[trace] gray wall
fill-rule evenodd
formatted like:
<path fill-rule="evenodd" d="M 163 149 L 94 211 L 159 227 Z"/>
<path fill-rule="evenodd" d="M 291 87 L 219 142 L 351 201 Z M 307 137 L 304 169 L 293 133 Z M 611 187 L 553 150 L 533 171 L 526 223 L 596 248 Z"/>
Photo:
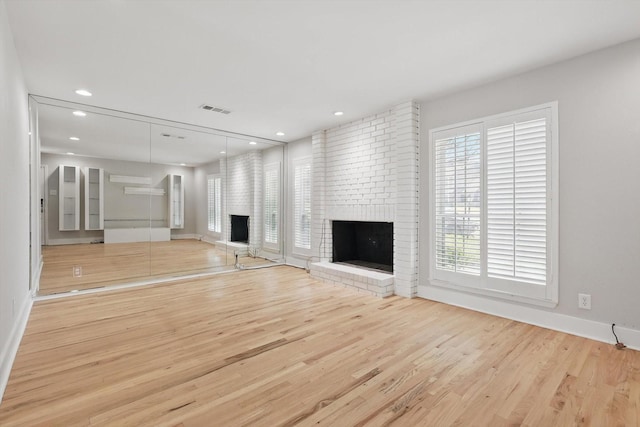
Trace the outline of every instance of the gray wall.
<path fill-rule="evenodd" d="M 640 330 L 639 300 L 640 254 L 640 165 L 640 39 L 517 76 L 422 104 L 420 201 L 420 286 L 428 285 L 429 265 L 428 195 L 429 191 L 428 129 L 557 100 L 559 111 L 560 188 L 559 261 L 559 304 L 554 312 L 606 323 L 615 323 Z M 578 292 L 592 294 L 592 311 L 577 309 Z"/>
<path fill-rule="evenodd" d="M 185 179 L 185 228 L 171 230 L 171 235 L 192 234 L 196 233 L 196 198 L 193 168 L 177 166 L 143 163 L 75 156 L 41 153 L 41 163 L 48 166 L 48 175 L 47 180 L 49 189 L 48 202 L 48 232 L 51 243 L 64 243 L 63 240 L 72 241 L 76 239 L 102 239 L 103 231 L 84 231 L 84 166 L 103 168 L 105 172 L 104 193 L 104 206 L 105 228 L 123 228 L 138 226 L 151 218 L 153 226 L 167 227 L 168 206 L 167 195 L 159 196 L 125 195 L 123 190 L 124 186 L 137 186 L 133 184 L 111 183 L 108 175 L 150 176 L 152 180 L 151 187 L 167 189 L 167 174 L 182 174 Z M 51 189 L 58 191 L 58 169 L 61 164 L 81 167 L 80 182 L 81 205 L 80 210 L 80 231 L 59 231 L 58 222 L 58 195 L 51 195 Z M 129 221 L 139 219 L 140 223 Z"/>
<path fill-rule="evenodd" d="M 16 342 L 21 337 L 20 323 L 21 312 L 25 314 L 30 300 L 29 284 L 29 125 L 27 91 L 8 22 L 4 2 L 0 1 L 0 92 L 2 100 L 0 106 L 0 196 L 0 399 L 4 390 L 13 358 Z"/>

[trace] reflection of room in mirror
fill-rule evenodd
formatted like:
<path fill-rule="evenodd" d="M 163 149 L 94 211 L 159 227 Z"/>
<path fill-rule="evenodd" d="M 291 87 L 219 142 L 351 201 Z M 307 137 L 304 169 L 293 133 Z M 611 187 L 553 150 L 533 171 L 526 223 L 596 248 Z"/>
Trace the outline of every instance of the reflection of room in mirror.
<path fill-rule="evenodd" d="M 265 205 L 263 193 L 265 163 L 281 165 L 283 153 L 282 147 L 256 138 L 246 138 L 188 125 L 178 126 L 129 114 L 81 106 L 86 116 L 79 118 L 70 113 L 81 108 L 64 101 L 32 102 L 38 115 L 41 162 L 46 168 L 46 234 L 43 238 L 43 268 L 39 293 L 49 294 L 186 274 L 199 274 L 243 266 L 268 265 L 282 256 L 279 246 L 264 248 L 263 222 Z M 246 219 L 245 236 L 231 237 L 231 215 L 243 215 Z M 276 231 L 281 228 L 277 217 Z"/>

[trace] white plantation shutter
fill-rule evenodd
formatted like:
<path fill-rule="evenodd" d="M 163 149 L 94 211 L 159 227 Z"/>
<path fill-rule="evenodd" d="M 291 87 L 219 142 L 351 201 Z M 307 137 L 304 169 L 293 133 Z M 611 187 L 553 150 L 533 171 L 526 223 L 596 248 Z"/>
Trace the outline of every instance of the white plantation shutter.
<path fill-rule="evenodd" d="M 264 240 L 267 245 L 271 244 L 272 247 L 278 244 L 279 228 L 279 200 L 280 172 L 279 165 L 273 165 L 269 167 L 265 167 L 264 178 Z"/>
<path fill-rule="evenodd" d="M 304 249 L 310 249 L 311 245 L 310 240 L 311 193 L 311 163 L 307 160 L 306 162 L 296 165 L 294 171 L 294 247 Z"/>
<path fill-rule="evenodd" d="M 208 176 L 207 183 L 208 199 L 208 231 L 221 232 L 221 178 L 214 176 Z"/>
<path fill-rule="evenodd" d="M 480 275 L 480 232 L 481 212 L 480 199 L 481 177 L 480 172 L 481 158 L 480 154 L 481 140 L 479 131 L 465 132 L 463 128 L 458 133 L 435 140 L 435 235 L 436 269 Z"/>
<path fill-rule="evenodd" d="M 489 123 L 487 127 L 487 271 L 489 277 L 520 280 L 538 284 L 546 284 L 547 240 L 547 120 L 545 116 L 531 119 L 531 113 L 523 117 L 513 117 L 508 124 L 493 126 Z"/>
<path fill-rule="evenodd" d="M 467 125 L 456 125 L 431 132 L 431 154 L 433 171 L 431 196 L 432 210 L 430 216 L 432 235 L 431 245 L 432 277 L 440 284 L 466 287 L 497 296 L 548 305 L 557 303 L 558 288 L 557 277 L 553 270 L 557 263 L 558 249 L 557 218 L 558 165 L 557 156 L 557 104 L 551 103 L 545 105 L 482 119 Z"/>

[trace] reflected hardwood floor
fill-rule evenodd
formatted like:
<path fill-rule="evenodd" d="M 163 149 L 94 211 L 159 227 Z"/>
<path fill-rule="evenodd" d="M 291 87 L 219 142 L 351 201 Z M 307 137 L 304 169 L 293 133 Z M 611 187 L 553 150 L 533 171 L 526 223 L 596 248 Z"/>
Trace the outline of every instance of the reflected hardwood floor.
<path fill-rule="evenodd" d="M 211 272 L 233 268 L 235 259 L 232 251 L 226 252 L 208 243 L 196 240 L 182 239 L 163 242 L 119 243 L 115 244 L 87 244 L 43 246 L 43 268 L 40 280 L 39 295 L 48 295 L 76 290 L 83 290 L 136 281 L 149 280 L 162 277 Z M 240 262 L 248 266 L 264 264 L 269 262 L 261 258 L 241 257 Z M 73 273 L 75 265 L 82 268 L 82 275 L 75 278 Z"/>
<path fill-rule="evenodd" d="M 0 426 L 75 426 L 98 425 L 129 426 L 365 426 L 636 426 L 640 421 L 640 352 L 615 349 L 610 345 L 422 299 L 376 298 L 312 280 L 304 271 L 290 267 L 273 267 L 109 292 L 35 303 L 0 409 Z"/>

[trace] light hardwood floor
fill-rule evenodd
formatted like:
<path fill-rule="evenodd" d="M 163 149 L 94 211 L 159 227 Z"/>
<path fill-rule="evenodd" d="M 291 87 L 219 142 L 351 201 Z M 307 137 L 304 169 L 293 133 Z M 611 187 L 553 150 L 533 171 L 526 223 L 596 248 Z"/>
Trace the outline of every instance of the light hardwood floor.
<path fill-rule="evenodd" d="M 233 269 L 235 259 L 233 251 L 225 251 L 205 242 L 189 239 L 160 242 L 60 245 L 56 246 L 43 246 L 43 268 L 41 276 L 39 294 L 48 295 L 66 292 L 104 287 L 125 282 L 141 281 L 170 276 L 180 276 Z M 240 263 L 251 266 L 271 263 L 263 258 L 240 257 Z M 74 277 L 74 266 L 82 267 L 82 276 Z"/>
<path fill-rule="evenodd" d="M 79 425 L 152 426 L 276 426 L 280 425 L 381 426 L 636 426 L 640 423 L 640 352 L 616 349 L 610 345 L 425 300 L 394 297 L 380 299 L 312 280 L 304 271 L 288 267 L 273 267 L 153 286 L 35 303 L 0 409 L 0 426 Z"/>

